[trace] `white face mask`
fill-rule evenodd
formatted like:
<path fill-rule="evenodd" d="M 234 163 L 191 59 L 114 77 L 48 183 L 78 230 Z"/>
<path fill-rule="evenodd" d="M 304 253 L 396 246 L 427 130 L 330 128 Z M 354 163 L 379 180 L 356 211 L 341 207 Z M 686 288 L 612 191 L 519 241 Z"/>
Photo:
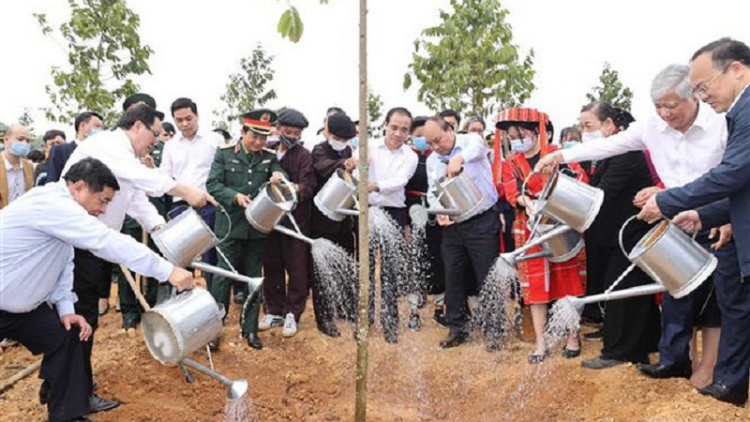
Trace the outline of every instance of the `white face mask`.
<path fill-rule="evenodd" d="M 532 138 L 527 137 L 522 139 L 516 139 L 510 140 L 511 147 L 511 151 L 524 153 L 528 151 L 532 148 L 534 142 Z"/>
<path fill-rule="evenodd" d="M 585 143 L 596 140 L 602 138 L 604 138 L 604 136 L 601 131 L 601 130 L 597 129 L 596 131 L 592 132 L 583 132 L 582 135 L 582 142 Z"/>
<path fill-rule="evenodd" d="M 332 138 L 329 138 L 328 141 L 332 148 L 336 151 L 343 151 L 347 146 L 347 142 L 339 141 L 336 140 Z"/>

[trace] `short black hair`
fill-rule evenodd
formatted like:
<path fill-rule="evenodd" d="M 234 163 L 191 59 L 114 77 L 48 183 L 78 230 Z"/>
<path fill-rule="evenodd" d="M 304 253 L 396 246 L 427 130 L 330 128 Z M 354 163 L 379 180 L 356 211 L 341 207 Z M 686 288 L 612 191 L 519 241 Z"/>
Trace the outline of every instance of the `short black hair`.
<path fill-rule="evenodd" d="M 740 62 L 747 67 L 750 67 L 750 48 L 742 42 L 725 37 L 706 45 L 697 51 L 690 60 L 693 61 L 705 53 L 711 53 L 712 63 L 718 69 L 723 69 L 735 61 Z"/>
<path fill-rule="evenodd" d="M 412 119 L 412 123 L 410 129 L 410 133 L 412 133 L 417 129 L 420 127 L 423 127 L 428 119 L 428 117 L 424 116 L 417 116 Z"/>
<path fill-rule="evenodd" d="M 77 133 L 81 124 L 88 123 L 92 117 L 96 117 L 103 121 L 102 116 L 95 112 L 91 111 L 87 111 L 82 113 L 77 116 L 74 122 L 74 129 Z"/>
<path fill-rule="evenodd" d="M 130 109 L 124 113 L 116 125 L 116 127 L 126 130 L 131 129 L 134 124 L 139 121 L 146 125 L 147 127 L 151 127 L 154 123 L 156 118 L 163 120 L 164 114 L 155 110 L 149 106 L 144 104 L 140 104 Z"/>
<path fill-rule="evenodd" d="M 224 129 L 218 128 L 217 128 L 212 131 L 219 134 L 225 139 L 223 140 L 228 141 L 232 139 L 231 134 L 230 136 L 229 132 Z"/>
<path fill-rule="evenodd" d="M 407 116 L 410 120 L 411 122 L 412 118 L 412 114 L 409 111 L 409 110 L 403 107 L 394 107 L 388 111 L 385 118 L 385 122 L 386 124 L 390 121 L 391 117 L 395 114 L 401 114 Z"/>
<path fill-rule="evenodd" d="M 586 112 L 592 112 L 600 122 L 604 122 L 609 118 L 613 121 L 614 125 L 621 130 L 627 129 L 631 123 L 635 121 L 635 119 L 629 111 L 614 107 L 611 103 L 604 101 L 595 101 L 585 106 L 581 109 L 581 113 Z"/>
<path fill-rule="evenodd" d="M 94 158 L 89 157 L 83 159 L 72 165 L 68 171 L 62 178 L 70 183 L 75 183 L 79 181 L 85 182 L 91 192 L 96 193 L 103 191 L 105 187 L 109 187 L 116 191 L 120 190 L 120 186 L 113 172 L 103 163 L 99 160 Z"/>
<path fill-rule="evenodd" d="M 439 113 L 440 118 L 450 117 L 454 117 L 457 121 L 457 125 L 460 126 L 461 120 L 461 118 L 460 114 L 456 111 L 452 109 L 446 109 Z M 459 129 L 457 128 L 453 128 L 457 130 Z"/>
<path fill-rule="evenodd" d="M 42 151 L 35 149 L 31 151 L 30 151 L 26 158 L 34 163 L 39 163 L 43 162 L 45 158 L 45 154 Z"/>
<path fill-rule="evenodd" d="M 179 98 L 173 102 L 171 106 L 171 113 L 173 117 L 176 111 L 181 109 L 188 108 L 197 116 L 198 115 L 197 106 L 191 99 L 187 98 Z"/>
<path fill-rule="evenodd" d="M 49 140 L 51 140 L 59 136 L 60 136 L 65 140 L 66 140 L 66 136 L 64 132 L 59 130 L 49 130 L 44 134 L 43 139 L 45 142 Z"/>
<path fill-rule="evenodd" d="M 162 124 L 163 130 L 172 135 L 173 135 L 176 133 L 175 128 L 172 123 L 166 122 L 162 122 Z"/>

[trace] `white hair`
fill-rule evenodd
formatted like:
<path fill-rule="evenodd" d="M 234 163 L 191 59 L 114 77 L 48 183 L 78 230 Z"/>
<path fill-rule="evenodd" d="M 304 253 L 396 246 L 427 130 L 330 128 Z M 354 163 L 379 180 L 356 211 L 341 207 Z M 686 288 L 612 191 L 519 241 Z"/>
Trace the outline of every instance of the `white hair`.
<path fill-rule="evenodd" d="M 651 96 L 654 101 L 658 100 L 672 91 L 679 97 L 686 100 L 692 98 L 692 87 L 689 78 L 690 66 L 681 64 L 674 64 L 668 66 L 656 75 L 652 82 L 651 89 Z"/>

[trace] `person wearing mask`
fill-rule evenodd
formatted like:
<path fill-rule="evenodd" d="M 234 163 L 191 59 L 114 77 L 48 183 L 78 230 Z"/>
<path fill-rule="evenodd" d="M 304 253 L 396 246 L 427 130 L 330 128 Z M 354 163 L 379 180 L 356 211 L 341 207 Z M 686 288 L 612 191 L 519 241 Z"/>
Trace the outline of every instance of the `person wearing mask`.
<path fill-rule="evenodd" d="M 263 266 L 265 279 L 263 290 L 266 314 L 259 324 L 260 331 L 282 326 L 282 337 L 293 337 L 297 332 L 298 323 L 305 308 L 309 289 L 308 270 L 310 255 L 309 244 L 297 239 L 274 231 L 270 233 L 266 243 L 266 252 Z M 276 126 L 280 141 L 276 153 L 279 162 L 297 196 L 297 204 L 292 215 L 299 230 L 306 236 L 310 236 L 311 226 L 311 204 L 317 183 L 314 171 L 312 153 L 300 145 L 303 130 L 310 124 L 302 113 L 287 107 L 279 114 Z M 280 224 L 293 230 L 296 226 L 286 217 Z"/>
<path fill-rule="evenodd" d="M 62 171 L 65 167 L 69 158 L 74 151 L 83 141 L 101 131 L 103 124 L 103 118 L 99 114 L 92 111 L 88 111 L 78 115 L 74 122 L 74 127 L 76 134 L 76 138 L 72 141 L 55 147 L 51 149 L 49 162 L 47 172 L 47 183 L 56 182 L 62 178 Z"/>
<path fill-rule="evenodd" d="M 214 199 L 204 191 L 177 182 L 155 169 L 149 169 L 140 159 L 146 155 L 161 131 L 161 119 L 164 115 L 147 105 L 140 104 L 125 112 L 113 130 L 101 133 L 80 144 L 70 157 L 62 173 L 64 175 L 72 165 L 86 158 L 95 158 L 103 162 L 116 175 L 120 188 L 104 214 L 99 215 L 99 220 L 117 232 L 122 229 L 126 214 L 131 216 L 144 228 L 150 232 L 165 224 L 165 220 L 147 198 L 147 194 L 159 196 L 167 193 L 185 198 L 194 206 L 201 206 Z M 75 312 L 85 317 L 92 328 L 92 339 L 85 344 L 86 368 L 89 378 L 88 391 L 93 394 L 93 372 L 91 366 L 91 355 L 93 348 L 93 340 L 98 324 L 99 309 L 98 304 L 102 290 L 108 290 L 111 284 L 112 270 L 111 263 L 96 256 L 88 250 L 76 249 L 73 287 L 78 299 Z M 117 406 L 118 402 L 98 399 L 95 408 L 110 409 Z"/>
<path fill-rule="evenodd" d="M 556 148 L 547 144 L 547 139 L 551 139 L 552 126 L 547 115 L 536 110 L 524 108 L 511 108 L 503 110 L 496 126 L 499 130 L 506 131 L 511 147 L 511 156 L 503 163 L 502 176 L 506 198 L 516 211 L 514 230 L 516 247 L 521 247 L 527 243 L 531 235 L 530 230 L 531 215 L 534 205 L 532 198 L 521 188 L 528 177 L 527 189 L 530 194 L 538 193 L 543 185 L 543 180 L 537 175 L 529 176 L 538 161 Z M 584 293 L 586 282 L 585 252 L 583 249 L 567 262 L 554 263 L 543 257 L 526 260 L 518 263 L 518 276 L 520 281 L 524 303 L 529 306 L 536 340 L 536 348 L 528 358 L 529 363 L 536 364 L 541 363 L 548 355 L 544 334 L 547 322 L 549 302 L 568 296 L 579 296 Z M 573 358 L 579 356 L 581 350 L 578 332 L 570 332 L 562 354 L 566 358 Z M 587 177 L 581 168 L 577 165 L 569 167 L 587 183 Z M 535 247 L 527 253 L 540 252 L 540 247 Z"/>
<path fill-rule="evenodd" d="M 28 129 L 24 126 L 18 124 L 9 126 L 3 137 L 4 143 L 6 147 L 2 152 L 3 163 L 0 167 L 0 210 L 17 199 L 34 186 L 34 180 L 33 176 L 34 170 L 32 162 L 26 158 L 31 150 L 30 142 L 32 138 Z"/>
<path fill-rule="evenodd" d="M 245 210 L 257 196 L 266 182 L 278 183 L 286 177 L 274 151 L 265 148 L 266 138 L 277 118 L 276 114 L 270 110 L 260 109 L 243 114 L 241 118 L 242 125 L 242 140 L 235 145 L 222 146 L 215 154 L 208 177 L 207 186 L 210 193 L 215 196 L 219 204 L 229 213 L 229 218 L 217 218 L 215 229 L 216 236 L 223 240 L 218 246 L 224 255 L 219 260 L 219 267 L 229 270 L 234 267 L 240 267 L 248 277 L 261 277 L 267 233 L 263 233 L 251 226 L 245 216 Z M 263 346 L 258 334 L 258 321 L 261 301 L 262 297 L 259 292 L 246 298 L 240 318 L 241 334 L 251 349 L 261 350 Z M 217 302 L 229 309 L 231 283 L 226 277 L 215 276 L 210 291 Z M 214 350 L 218 350 L 220 343 L 219 336 L 208 345 Z"/>
<path fill-rule="evenodd" d="M 44 354 L 39 377 L 43 379 L 41 398 L 43 404 L 47 404 L 50 422 L 88 422 L 87 414 L 108 409 L 100 398 L 90 392 L 85 349 L 94 330 L 85 317 L 74 311 L 77 294 L 73 294 L 74 263 L 74 248 L 90 250 L 98 257 L 130 266 L 140 272 L 174 284 L 180 290 L 193 287 L 193 279 L 190 273 L 167 262 L 137 242 L 111 229 L 95 218 L 105 212 L 120 186 L 112 171 L 99 160 L 86 158 L 70 167 L 62 182 L 39 187 L 0 211 L 0 220 L 4 222 L 0 228 L 0 274 L 0 336 L 16 339 L 34 354 Z"/>
<path fill-rule="evenodd" d="M 172 117 L 179 132 L 172 140 L 164 145 L 161 161 L 160 171 L 181 183 L 198 189 L 205 190 L 210 169 L 218 147 L 224 144 L 223 138 L 218 133 L 200 128 L 197 104 L 188 98 L 178 98 L 170 106 Z M 213 230 L 216 217 L 216 208 L 210 203 L 201 208 L 196 210 L 208 227 Z M 174 217 L 181 213 L 188 205 L 184 199 L 179 197 L 174 197 L 170 209 L 169 214 Z M 202 261 L 212 265 L 216 265 L 216 251 L 212 248 L 203 254 Z M 212 274 L 204 274 L 209 289 L 212 281 Z M 244 291 L 246 292 L 247 286 L 243 285 Z"/>
<path fill-rule="evenodd" d="M 463 172 L 483 192 L 483 200 L 462 222 L 456 222 L 445 216 L 438 216 L 437 221 L 443 229 L 441 251 L 445 269 L 447 319 L 450 330 L 449 335 L 439 343 L 442 349 L 460 346 L 469 340 L 469 313 L 466 305 L 470 287 L 465 275 L 471 272 L 480 284 L 484 281 L 499 251 L 499 240 L 500 220 L 495 207 L 498 197 L 497 191 L 493 185 L 491 164 L 487 157 L 489 150 L 484 144 L 481 138 L 475 134 L 457 134 L 452 126 L 439 116 L 428 118 L 424 127 L 424 135 L 432 151 L 426 163 L 429 189 L 428 200 L 432 207 L 437 205 L 434 191 L 442 178 L 454 177 Z M 493 349 L 498 345 L 491 338 Z"/>
<path fill-rule="evenodd" d="M 385 120 L 385 137 L 381 142 L 376 141 L 368 145 L 369 153 L 368 197 L 370 206 L 379 207 L 394 221 L 402 233 L 406 225 L 405 187 L 417 168 L 418 157 L 405 142 L 408 136 L 412 121 L 411 113 L 403 107 L 396 107 L 387 112 Z M 396 252 L 375 247 L 370 253 L 370 262 L 375 262 L 375 254 L 380 253 L 381 269 L 380 273 L 381 283 L 381 304 L 380 317 L 385 339 L 389 343 L 398 343 L 398 305 L 399 278 L 403 278 L 403 269 L 394 267 L 395 260 L 389 259 L 389 254 Z M 375 268 L 374 264 L 370 269 L 371 294 L 370 313 L 374 318 Z"/>
<path fill-rule="evenodd" d="M 447 326 L 445 318 L 445 272 L 440 248 L 441 244 L 442 230 L 437 224 L 436 217 L 430 215 L 425 231 L 425 242 L 426 250 L 422 256 L 427 261 L 425 286 L 426 292 L 434 296 L 434 310 L 433 317 L 434 321 L 442 325 Z M 413 119 L 410 131 L 410 141 L 411 147 L 418 157 L 418 164 L 415 172 L 406 185 L 406 208 L 418 204 L 427 208 L 428 180 L 426 162 L 432 152 L 424 135 L 424 127 L 427 120 L 426 116 L 418 116 Z M 407 328 L 418 332 L 421 328 L 421 319 L 417 310 L 418 299 L 410 295 L 409 300 L 410 314 Z"/>
<path fill-rule="evenodd" d="M 316 145 L 313 149 L 313 166 L 317 181 L 316 195 L 338 169 L 353 171 L 357 165 L 357 159 L 352 157 L 352 149 L 347 142 L 356 136 L 356 129 L 354 124 L 344 112 L 338 112 L 327 117 L 324 123 L 324 135 L 328 141 Z M 329 337 L 339 337 L 340 333 L 334 322 L 334 317 L 338 314 L 353 322 L 356 314 L 356 301 L 354 290 L 342 293 L 342 303 L 330 303 L 325 295 L 323 285 L 326 281 L 310 266 L 312 283 L 313 307 L 318 330 Z M 341 247 L 350 254 L 354 256 L 354 219 L 348 215 L 341 221 L 334 221 L 325 216 L 317 207 L 313 207 L 312 218 L 312 237 L 326 239 Z"/>
<path fill-rule="evenodd" d="M 604 142 L 595 142 L 575 147 L 549 157 L 538 164 L 540 170 L 569 160 L 588 159 L 604 159 L 632 151 L 650 151 L 655 169 L 668 189 L 689 184 L 719 164 L 727 147 L 727 126 L 724 118 L 700 103 L 693 95 L 689 77 L 690 69 L 688 65 L 670 65 L 657 74 L 652 83 L 651 94 L 656 114 L 645 121 L 632 124 L 628 129 L 610 137 Z M 740 276 L 734 241 L 722 246 L 720 241 L 712 245 L 707 226 L 695 239 L 718 258 L 719 264 L 710 281 L 706 280 L 700 288 L 679 300 L 665 294 L 661 308 L 663 328 L 659 345 L 659 363 L 652 365 L 640 365 L 639 370 L 645 375 L 655 378 L 686 377 L 699 388 L 710 385 L 715 373 L 714 364 L 721 349 L 719 323 L 727 327 L 725 314 L 716 310 L 719 289 L 736 283 Z M 699 359 L 696 353 L 691 361 L 689 342 L 697 326 L 703 326 L 703 356 Z M 632 202 L 640 208 L 662 188 L 652 186 L 637 193 Z"/>
<path fill-rule="evenodd" d="M 34 176 L 35 186 L 41 186 L 45 184 L 47 180 L 47 174 L 49 161 L 52 148 L 66 143 L 66 136 L 64 132 L 59 130 L 48 130 L 43 137 L 44 145 L 44 161 L 35 167 Z"/>

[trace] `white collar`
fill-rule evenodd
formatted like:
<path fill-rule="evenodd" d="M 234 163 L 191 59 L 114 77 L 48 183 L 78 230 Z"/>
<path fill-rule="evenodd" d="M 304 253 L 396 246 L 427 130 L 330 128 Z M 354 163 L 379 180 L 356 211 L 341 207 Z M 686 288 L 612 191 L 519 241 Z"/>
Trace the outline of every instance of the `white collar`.
<path fill-rule="evenodd" d="M 732 104 L 727 111 L 727 113 L 731 112 L 732 110 L 736 105 L 744 93 L 750 85 L 750 83 L 749 83 L 745 85 L 745 86 L 740 92 L 737 96 Z"/>
<path fill-rule="evenodd" d="M 710 124 L 711 115 L 715 114 L 712 109 L 705 104 L 698 102 L 698 112 L 696 117 L 694 121 L 690 127 L 684 133 L 686 134 L 695 127 L 697 127 L 704 131 L 706 130 Z M 683 133 L 669 126 L 662 118 L 657 115 L 656 118 L 658 119 L 660 131 L 664 132 L 668 130 L 671 130 L 678 133 Z"/>
<path fill-rule="evenodd" d="M 9 171 L 14 170 L 12 164 L 7 158 L 6 154 L 3 151 L 2 155 L 6 170 Z M 18 169 L 22 169 L 23 167 L 23 159 L 19 157 L 19 165 Z"/>

